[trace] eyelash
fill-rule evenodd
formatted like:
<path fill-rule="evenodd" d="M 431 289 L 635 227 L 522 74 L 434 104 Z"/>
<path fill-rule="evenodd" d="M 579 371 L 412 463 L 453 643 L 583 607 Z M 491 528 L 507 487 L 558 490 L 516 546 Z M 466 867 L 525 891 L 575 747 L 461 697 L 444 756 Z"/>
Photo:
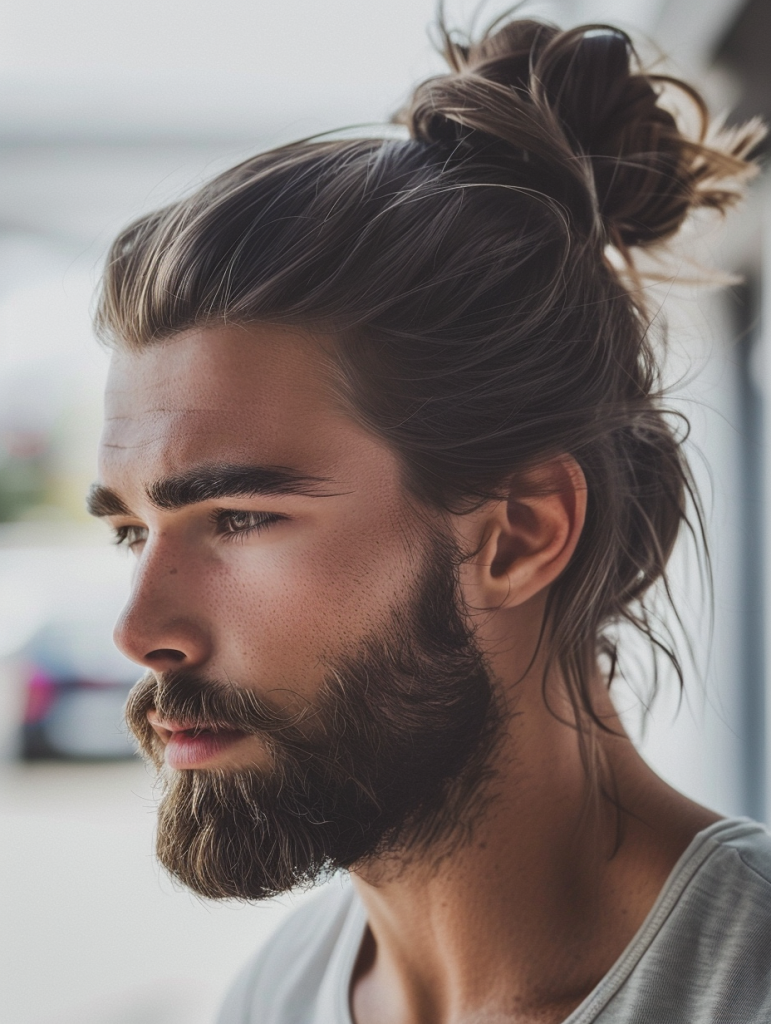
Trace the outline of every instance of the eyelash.
<path fill-rule="evenodd" d="M 241 542 L 251 534 L 260 532 L 269 526 L 288 517 L 271 513 L 219 509 L 213 512 L 209 517 L 220 535 L 229 542 Z M 147 536 L 147 528 L 130 525 L 115 527 L 115 543 L 119 546 L 125 546 L 129 549 L 145 540 Z M 239 518 L 248 522 L 238 528 L 229 528 L 227 523 Z"/>
<path fill-rule="evenodd" d="M 210 520 L 216 527 L 219 534 L 229 541 L 242 541 L 251 534 L 260 532 L 269 526 L 288 517 L 272 513 L 243 511 L 239 510 L 216 510 L 210 515 Z M 228 529 L 225 524 L 237 518 L 247 519 L 248 525 L 236 529 Z"/>
<path fill-rule="evenodd" d="M 131 548 L 146 538 L 137 535 L 145 531 L 145 528 L 134 526 L 121 526 L 114 528 L 115 540 L 116 545 Z"/>

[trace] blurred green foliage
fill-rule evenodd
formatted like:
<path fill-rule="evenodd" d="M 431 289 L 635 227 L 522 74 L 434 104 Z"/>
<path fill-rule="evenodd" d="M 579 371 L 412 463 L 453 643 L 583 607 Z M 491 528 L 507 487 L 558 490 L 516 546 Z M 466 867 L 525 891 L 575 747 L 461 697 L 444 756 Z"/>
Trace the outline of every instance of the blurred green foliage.
<path fill-rule="evenodd" d="M 48 468 L 46 454 L 40 451 L 25 455 L 3 452 L 0 447 L 0 522 L 12 522 L 24 518 L 26 513 L 45 502 L 47 487 Z"/>

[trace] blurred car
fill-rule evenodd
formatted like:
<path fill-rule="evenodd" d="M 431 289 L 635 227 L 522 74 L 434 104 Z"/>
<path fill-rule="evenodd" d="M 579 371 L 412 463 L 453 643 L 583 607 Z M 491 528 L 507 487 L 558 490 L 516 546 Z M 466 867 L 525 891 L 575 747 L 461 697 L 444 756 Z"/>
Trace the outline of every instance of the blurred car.
<path fill-rule="evenodd" d="M 131 757 L 135 751 L 123 721 L 123 711 L 128 693 L 140 671 L 120 656 L 108 636 L 89 621 L 48 620 L 21 650 L 18 658 L 24 690 L 21 755 L 25 759 L 57 758 L 104 759 Z"/>
<path fill-rule="evenodd" d="M 47 527 L 29 534 L 0 530 L 0 747 L 2 756 L 29 759 L 114 759 L 134 756 L 134 748 L 122 719 L 127 693 L 142 671 L 117 651 L 112 641 L 112 627 L 127 594 L 131 562 L 91 531 L 54 531 Z M 34 543 L 41 534 L 49 541 L 45 544 Z"/>

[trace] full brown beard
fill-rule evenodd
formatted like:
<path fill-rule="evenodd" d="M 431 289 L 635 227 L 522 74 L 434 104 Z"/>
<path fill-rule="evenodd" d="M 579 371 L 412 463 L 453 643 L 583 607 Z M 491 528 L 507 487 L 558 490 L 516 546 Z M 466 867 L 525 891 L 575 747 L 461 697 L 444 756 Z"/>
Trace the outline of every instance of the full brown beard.
<path fill-rule="evenodd" d="M 454 549 L 446 541 L 434 540 L 410 602 L 393 610 L 384 625 L 363 639 L 355 653 L 332 664 L 315 699 L 285 711 L 246 686 L 221 683 L 184 672 L 145 677 L 131 691 L 126 718 L 143 751 L 159 770 L 164 793 L 159 808 L 156 849 L 161 863 L 184 884 L 205 897 L 259 900 L 317 881 L 338 868 L 349 868 L 377 858 L 403 859 L 412 854 L 441 856 L 468 837 L 489 796 L 494 750 L 505 719 L 482 654 L 461 610 Z M 163 765 L 163 745 L 147 722 L 147 712 L 154 707 L 163 719 L 236 730 L 260 737 L 270 760 L 265 768 L 167 770 Z"/>

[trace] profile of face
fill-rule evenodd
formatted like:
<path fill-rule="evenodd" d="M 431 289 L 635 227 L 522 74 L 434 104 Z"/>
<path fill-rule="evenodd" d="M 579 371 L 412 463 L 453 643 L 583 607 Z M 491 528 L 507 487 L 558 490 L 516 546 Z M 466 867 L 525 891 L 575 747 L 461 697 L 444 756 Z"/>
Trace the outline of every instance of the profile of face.
<path fill-rule="evenodd" d="M 396 457 L 347 413 L 328 385 L 329 358 L 318 343 L 297 334 L 264 328 L 222 327 L 188 332 L 140 352 L 115 352 L 107 390 L 105 427 L 100 452 L 100 482 L 91 495 L 92 512 L 106 517 L 137 558 L 131 597 L 116 628 L 116 642 L 148 672 L 131 693 L 128 723 L 163 780 L 157 846 L 160 861 L 185 884 L 205 896 L 259 899 L 314 880 L 331 870 L 429 847 L 438 853 L 469 834 L 486 794 L 492 755 L 504 719 L 490 673 L 461 597 L 458 546 L 443 518 L 409 499 Z"/>

